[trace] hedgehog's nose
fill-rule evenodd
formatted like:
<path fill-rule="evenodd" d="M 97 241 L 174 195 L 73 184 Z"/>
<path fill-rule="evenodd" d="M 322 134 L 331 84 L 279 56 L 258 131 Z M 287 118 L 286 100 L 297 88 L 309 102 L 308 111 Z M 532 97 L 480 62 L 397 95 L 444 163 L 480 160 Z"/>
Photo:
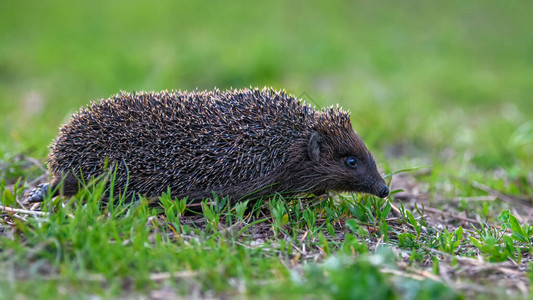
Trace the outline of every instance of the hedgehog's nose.
<path fill-rule="evenodd" d="M 385 186 L 378 192 L 377 196 L 381 198 L 384 198 L 388 196 L 389 194 L 389 190 L 387 186 Z"/>

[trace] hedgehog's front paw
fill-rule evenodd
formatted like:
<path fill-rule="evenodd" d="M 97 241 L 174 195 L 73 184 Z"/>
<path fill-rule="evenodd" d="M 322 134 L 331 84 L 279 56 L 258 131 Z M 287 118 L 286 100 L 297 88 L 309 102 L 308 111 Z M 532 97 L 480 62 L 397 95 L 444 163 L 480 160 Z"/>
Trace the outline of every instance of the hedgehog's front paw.
<path fill-rule="evenodd" d="M 38 187 L 29 192 L 27 199 L 26 197 L 26 202 L 30 203 L 41 202 L 43 201 L 45 196 L 48 191 L 49 187 L 49 184 L 39 184 Z"/>

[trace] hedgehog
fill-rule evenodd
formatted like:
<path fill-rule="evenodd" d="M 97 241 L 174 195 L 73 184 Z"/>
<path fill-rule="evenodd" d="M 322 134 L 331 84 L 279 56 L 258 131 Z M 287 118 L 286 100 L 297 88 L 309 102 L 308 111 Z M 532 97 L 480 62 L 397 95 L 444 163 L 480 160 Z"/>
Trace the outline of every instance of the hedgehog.
<path fill-rule="evenodd" d="M 60 128 L 60 133 L 52 144 L 47 164 L 53 177 L 50 184 L 44 184 L 29 194 L 29 202 L 41 202 L 47 192 L 67 197 L 74 196 L 87 179 L 101 176 L 109 169 L 113 169 L 115 195 L 124 191 L 130 200 L 138 196 L 155 199 L 169 190 L 172 196 L 197 201 L 211 198 L 215 195 L 226 197 L 233 202 L 276 195 L 291 196 L 302 194 L 320 195 L 329 191 L 369 193 L 382 198 L 388 197 L 389 189 L 378 171 L 374 159 L 361 138 L 352 127 L 349 113 L 343 110 L 339 106 L 317 109 L 282 90 L 249 88 L 238 90 L 137 92 L 132 94 L 124 92 L 91 104 L 72 116 L 68 122 Z"/>

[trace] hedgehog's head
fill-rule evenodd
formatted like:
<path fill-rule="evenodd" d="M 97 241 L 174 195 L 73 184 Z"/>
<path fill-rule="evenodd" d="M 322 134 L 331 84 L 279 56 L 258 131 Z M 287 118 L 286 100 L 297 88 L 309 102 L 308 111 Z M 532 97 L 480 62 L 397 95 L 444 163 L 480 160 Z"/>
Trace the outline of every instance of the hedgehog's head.
<path fill-rule="evenodd" d="M 309 138 L 307 150 L 308 156 L 312 163 L 314 169 L 319 176 L 316 185 L 319 190 L 329 190 L 370 193 L 382 198 L 388 196 L 389 189 L 378 171 L 373 157 L 360 137 L 352 128 L 348 113 L 338 109 L 330 109 L 320 112 L 317 123 Z"/>

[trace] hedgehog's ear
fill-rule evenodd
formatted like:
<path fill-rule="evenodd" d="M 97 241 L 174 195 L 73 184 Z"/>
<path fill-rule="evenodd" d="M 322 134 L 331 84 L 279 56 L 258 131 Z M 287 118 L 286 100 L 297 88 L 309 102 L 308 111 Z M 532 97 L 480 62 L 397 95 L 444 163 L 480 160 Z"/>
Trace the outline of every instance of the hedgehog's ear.
<path fill-rule="evenodd" d="M 315 131 L 311 135 L 309 139 L 308 146 L 308 155 L 312 161 L 317 161 L 319 160 L 320 152 L 320 145 L 322 141 L 322 138 L 319 133 Z"/>

